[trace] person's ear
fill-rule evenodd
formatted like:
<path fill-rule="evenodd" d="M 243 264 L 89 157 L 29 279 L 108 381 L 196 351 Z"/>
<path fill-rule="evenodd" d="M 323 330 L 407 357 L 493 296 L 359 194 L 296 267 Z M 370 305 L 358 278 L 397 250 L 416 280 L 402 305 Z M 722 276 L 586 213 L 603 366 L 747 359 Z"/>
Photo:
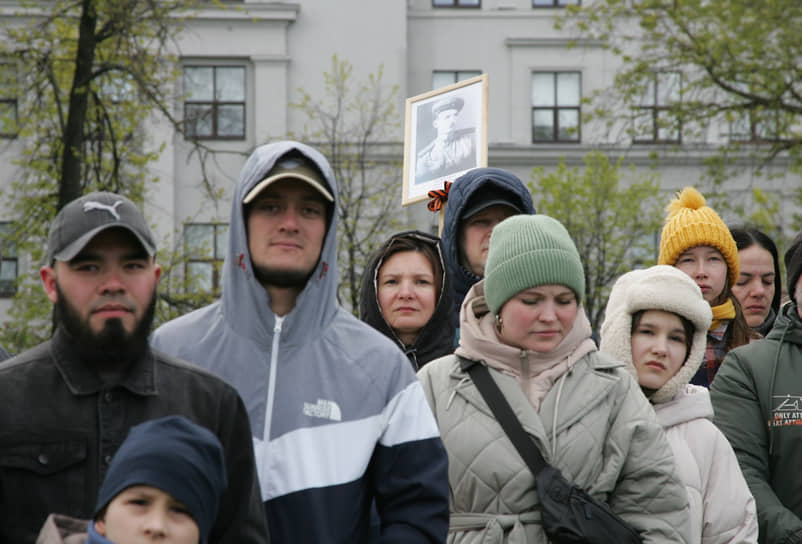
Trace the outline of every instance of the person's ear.
<path fill-rule="evenodd" d="M 101 518 L 102 519 L 95 520 L 94 522 L 94 526 L 95 530 L 98 534 L 102 536 L 106 536 L 106 531 L 105 520 Z"/>
<path fill-rule="evenodd" d="M 58 292 L 56 282 L 56 273 L 53 267 L 49 266 L 44 266 L 40 268 L 40 276 L 48 298 L 53 303 L 58 303 Z"/>

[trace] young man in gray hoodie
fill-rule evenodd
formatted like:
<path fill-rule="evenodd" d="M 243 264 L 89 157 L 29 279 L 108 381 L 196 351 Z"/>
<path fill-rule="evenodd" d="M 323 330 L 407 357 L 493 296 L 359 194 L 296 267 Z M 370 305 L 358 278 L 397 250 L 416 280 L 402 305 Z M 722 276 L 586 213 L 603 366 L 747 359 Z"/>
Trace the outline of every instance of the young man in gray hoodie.
<path fill-rule="evenodd" d="M 234 193 L 221 300 L 166 324 L 153 333 L 152 343 L 160 349 L 213 371 L 236 387 L 246 403 L 251 422 L 261 488 L 271 538 L 278 542 L 366 542 L 369 537 L 371 504 L 375 502 L 381 526 L 381 542 L 443 542 L 448 528 L 447 458 L 435 422 L 419 384 L 405 356 L 391 341 L 341 308 L 336 301 L 337 277 L 336 238 L 337 184 L 329 164 L 319 152 L 304 144 L 287 141 L 259 146 L 247 160 Z"/>

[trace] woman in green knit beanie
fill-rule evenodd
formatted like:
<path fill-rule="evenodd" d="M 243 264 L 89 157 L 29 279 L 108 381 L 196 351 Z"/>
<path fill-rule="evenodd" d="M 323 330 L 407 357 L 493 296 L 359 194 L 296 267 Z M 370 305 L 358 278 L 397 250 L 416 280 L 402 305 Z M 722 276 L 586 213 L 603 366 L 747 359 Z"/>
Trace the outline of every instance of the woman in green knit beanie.
<path fill-rule="evenodd" d="M 492 234 L 486 267 L 485 296 L 490 312 L 496 316 L 498 337 L 501 341 L 519 348 L 548 353 L 558 346 L 573 328 L 585 290 L 584 272 L 579 254 L 569 234 L 562 224 L 549 216 L 520 216 L 502 224 L 505 226 Z M 591 347 L 590 334 L 583 338 L 589 328 L 583 320 L 577 327 L 577 341 L 584 340 L 582 351 Z M 541 316 L 541 306 L 553 313 L 554 320 L 548 320 L 552 315 Z M 535 304 L 543 300 L 554 301 L 553 305 Z M 532 317 L 544 322 L 532 326 Z"/>
<path fill-rule="evenodd" d="M 677 474 L 671 450 L 649 404 L 623 364 L 598 352 L 582 304 L 585 288 L 584 271 L 577 248 L 563 224 L 545 215 L 519 215 L 508 218 L 495 227 L 490 240 L 484 280 L 474 285 L 467 295 L 460 313 L 461 336 L 455 354 L 432 361 L 418 375 L 436 418 L 449 456 L 451 509 L 449 542 L 548 543 L 540 518 L 538 492 L 535 479 L 476 388 L 467 370 L 473 365 L 484 365 L 547 462 L 559 469 L 566 478 L 606 504 L 637 531 L 644 542 L 688 542 L 688 498 Z"/>

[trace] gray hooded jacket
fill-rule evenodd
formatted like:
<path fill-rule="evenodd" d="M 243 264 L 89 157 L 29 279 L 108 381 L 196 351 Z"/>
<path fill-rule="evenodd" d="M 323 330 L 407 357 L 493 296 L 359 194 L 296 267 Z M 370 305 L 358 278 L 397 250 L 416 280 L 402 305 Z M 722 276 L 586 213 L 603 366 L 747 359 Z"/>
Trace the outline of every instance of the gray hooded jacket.
<path fill-rule="evenodd" d="M 271 311 L 267 292 L 252 273 L 242 201 L 246 193 L 269 173 L 279 157 L 296 150 L 318 165 L 337 201 L 337 183 L 326 159 L 318 151 L 298 142 L 280 142 L 257 147 L 244 166 L 233 198 L 228 250 L 223 267 L 223 299 L 163 325 L 153 334 L 152 345 L 216 373 L 236 387 L 245 402 L 251 421 L 260 482 L 271 538 L 277 542 L 366 542 L 370 504 L 375 500 L 382 527 L 382 538 L 388 541 L 432 542 L 444 539 L 448 521 L 447 458 L 435 422 L 419 384 L 404 354 L 387 338 L 337 305 L 336 212 L 332 213 L 319 260 L 291 312 L 280 318 Z"/>

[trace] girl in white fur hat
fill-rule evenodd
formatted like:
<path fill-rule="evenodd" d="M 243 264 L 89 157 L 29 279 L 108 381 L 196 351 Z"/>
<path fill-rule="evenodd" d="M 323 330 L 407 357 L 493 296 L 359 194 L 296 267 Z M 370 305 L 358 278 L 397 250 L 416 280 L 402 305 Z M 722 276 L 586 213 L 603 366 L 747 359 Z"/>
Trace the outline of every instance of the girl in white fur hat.
<path fill-rule="evenodd" d="M 712 319 L 711 309 L 698 286 L 687 274 L 671 266 L 660 265 L 630 272 L 618 278 L 609 297 L 601 333 L 600 349 L 624 362 L 653 406 L 671 445 L 680 474 L 688 492 L 695 542 L 715 543 L 738 542 L 757 542 L 758 531 L 754 501 L 741 472 L 733 450 L 722 433 L 712 424 L 713 411 L 707 388 L 688 384 L 703 360 L 706 342 L 706 333 Z"/>

